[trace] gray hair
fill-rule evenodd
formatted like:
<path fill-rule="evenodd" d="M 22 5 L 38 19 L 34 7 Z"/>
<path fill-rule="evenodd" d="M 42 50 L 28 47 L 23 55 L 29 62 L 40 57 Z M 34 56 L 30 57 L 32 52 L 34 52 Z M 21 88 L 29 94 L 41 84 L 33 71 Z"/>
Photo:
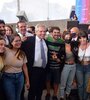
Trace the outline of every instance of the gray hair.
<path fill-rule="evenodd" d="M 46 26 L 43 24 L 37 24 L 35 27 L 35 32 L 37 32 L 39 28 L 40 27 L 44 27 L 46 30 Z"/>

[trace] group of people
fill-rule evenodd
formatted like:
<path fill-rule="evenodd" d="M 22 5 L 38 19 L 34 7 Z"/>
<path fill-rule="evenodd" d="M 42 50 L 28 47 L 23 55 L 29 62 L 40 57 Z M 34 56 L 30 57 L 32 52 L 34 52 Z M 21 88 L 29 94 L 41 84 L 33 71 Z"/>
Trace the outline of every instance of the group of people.
<path fill-rule="evenodd" d="M 18 33 L 16 33 L 5 24 L 4 20 L 0 20 L 0 100 L 24 100 L 24 91 L 26 87 L 28 91 L 28 100 L 41 100 L 43 89 L 46 88 L 47 94 L 46 92 L 45 100 L 50 100 L 51 98 L 50 89 L 53 88 L 53 93 L 52 100 L 58 100 L 58 90 L 60 90 L 59 96 L 60 94 L 60 96 L 59 100 L 70 100 L 74 100 L 74 96 L 73 99 L 70 98 L 71 91 L 73 86 L 76 82 L 76 86 L 79 98 L 75 100 L 88 100 L 88 99 L 90 95 L 87 91 L 88 81 L 89 83 L 90 77 L 90 42 L 89 44 L 90 36 L 89 38 L 90 27 L 87 32 L 81 31 L 76 27 L 74 27 L 69 30 L 64 31 L 61 35 L 60 30 L 60 28 L 56 26 L 52 26 L 49 30 L 49 34 L 46 34 L 46 29 L 45 25 L 41 24 L 36 24 L 35 29 L 32 34 L 31 31 L 27 31 L 27 25 L 24 21 L 20 21 L 17 23 Z M 7 27 L 9 28 L 8 30 L 11 32 L 7 32 Z"/>
<path fill-rule="evenodd" d="M 7 34 L 6 36 L 5 31 L 6 33 L 5 28 L 5 22 L 2 20 L 0 20 L 0 60 L 1 58 L 0 63 L 1 68 L 0 73 L 0 99 L 3 100 L 1 99 L 10 100 L 20 100 L 22 90 L 24 82 L 24 78 L 25 80 L 25 84 L 28 90 L 30 86 L 30 84 L 29 79 L 27 65 L 26 67 L 27 59 L 25 53 L 20 49 L 21 47 L 21 38 L 18 34 L 12 33 L 12 35 L 9 35 L 11 36 L 7 38 Z M 7 41 L 9 42 L 6 42 Z M 6 44 L 7 43 L 9 44 Z"/>

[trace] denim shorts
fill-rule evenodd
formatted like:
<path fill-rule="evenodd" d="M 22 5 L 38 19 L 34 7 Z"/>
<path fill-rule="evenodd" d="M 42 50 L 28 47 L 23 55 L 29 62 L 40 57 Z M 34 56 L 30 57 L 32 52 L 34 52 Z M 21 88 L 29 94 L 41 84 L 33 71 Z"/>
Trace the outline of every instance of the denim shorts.
<path fill-rule="evenodd" d="M 60 69 L 58 68 L 59 69 L 50 68 L 50 69 L 47 74 L 46 80 L 48 81 L 52 81 L 53 83 L 58 84 L 60 83 Z"/>

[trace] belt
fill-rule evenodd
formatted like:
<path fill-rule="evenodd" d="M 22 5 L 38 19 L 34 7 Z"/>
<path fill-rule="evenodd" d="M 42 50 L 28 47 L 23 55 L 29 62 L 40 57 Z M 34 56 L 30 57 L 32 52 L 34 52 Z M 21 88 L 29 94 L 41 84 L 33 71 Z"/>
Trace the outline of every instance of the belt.
<path fill-rule="evenodd" d="M 80 61 L 80 64 L 83 65 L 89 65 L 90 63 L 90 61 Z"/>
<path fill-rule="evenodd" d="M 50 69 L 60 69 L 60 67 L 50 67 Z"/>
<path fill-rule="evenodd" d="M 65 62 L 65 64 L 70 65 L 72 65 L 76 63 Z"/>

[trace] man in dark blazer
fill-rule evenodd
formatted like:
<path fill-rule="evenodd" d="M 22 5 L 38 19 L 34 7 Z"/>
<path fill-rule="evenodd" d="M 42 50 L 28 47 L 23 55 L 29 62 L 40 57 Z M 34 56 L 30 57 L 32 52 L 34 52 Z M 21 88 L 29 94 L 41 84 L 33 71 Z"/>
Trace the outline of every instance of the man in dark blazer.
<path fill-rule="evenodd" d="M 48 52 L 46 44 L 44 40 L 46 32 L 46 29 L 44 25 L 40 24 L 38 24 L 37 26 L 36 24 L 35 31 L 36 36 L 33 36 L 29 38 L 29 39 L 22 43 L 22 49 L 25 53 L 27 57 L 28 63 L 27 62 L 28 69 L 30 80 L 30 87 L 28 96 L 28 100 L 41 100 L 42 93 L 44 84 L 45 84 L 45 76 L 46 72 L 47 56 L 47 50 Z M 46 62 L 42 67 L 43 59 L 41 57 L 41 49 L 40 44 L 41 40 L 43 43 L 44 51 L 46 52 L 42 52 L 46 54 L 45 55 Z"/>
<path fill-rule="evenodd" d="M 78 36 L 80 31 L 78 27 L 72 27 L 71 30 L 70 29 L 72 39 L 71 40 L 72 52 L 73 50 L 74 55 L 76 55 L 75 57 L 75 61 L 77 64 L 78 59 L 77 55 L 78 51 L 78 44 L 79 46 Z M 77 85 L 76 76 L 75 77 L 72 85 L 72 89 L 69 97 L 70 100 L 79 100 L 78 92 Z"/>

